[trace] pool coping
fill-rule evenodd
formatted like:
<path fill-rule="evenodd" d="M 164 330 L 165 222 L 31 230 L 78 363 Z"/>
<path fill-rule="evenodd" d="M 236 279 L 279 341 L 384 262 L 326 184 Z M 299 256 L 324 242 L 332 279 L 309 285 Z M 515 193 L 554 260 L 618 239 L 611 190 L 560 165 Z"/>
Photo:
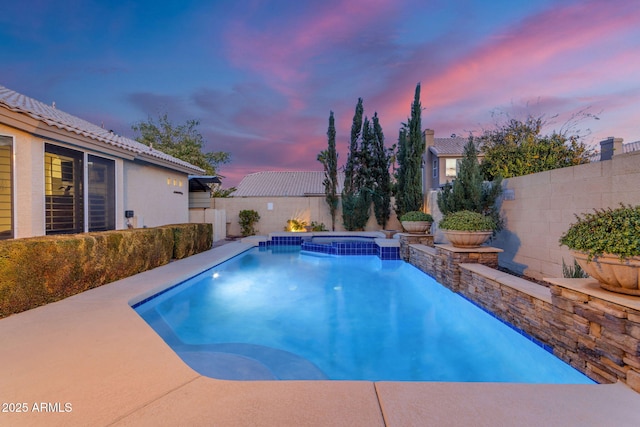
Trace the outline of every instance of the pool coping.
<path fill-rule="evenodd" d="M 27 403 L 27 413 L 0 413 L 0 424 L 21 425 L 213 425 L 347 425 L 351 426 L 472 425 L 640 425 L 640 395 L 622 384 L 600 385 L 544 385 L 484 383 L 379 382 L 357 381 L 225 381 L 201 376 L 186 365 L 136 313 L 131 305 L 257 245 L 252 241 L 230 243 L 200 254 L 31 310 L 0 319 L 0 397 L 3 404 Z"/>

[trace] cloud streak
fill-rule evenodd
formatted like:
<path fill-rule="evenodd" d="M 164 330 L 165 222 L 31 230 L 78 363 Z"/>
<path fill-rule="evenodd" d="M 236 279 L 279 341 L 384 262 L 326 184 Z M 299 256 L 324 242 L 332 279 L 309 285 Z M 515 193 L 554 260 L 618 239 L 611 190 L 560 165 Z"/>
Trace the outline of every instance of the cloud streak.
<path fill-rule="evenodd" d="M 468 0 L 422 2 L 418 0 L 335 0 L 299 2 L 225 1 L 204 5 L 196 0 L 154 8 L 149 4 L 111 6 L 107 1 L 98 0 L 80 8 L 64 4 L 51 15 L 46 4 L 32 14 L 18 1 L 11 4 L 0 18 L 0 44 L 3 55 L 3 85 L 50 103 L 53 99 L 68 112 L 93 120 L 112 121 L 105 126 L 126 129 L 131 124 L 166 112 L 174 122 L 198 119 L 209 151 L 231 151 L 233 161 L 221 170 L 232 186 L 245 174 L 263 170 L 322 170 L 315 155 L 325 148 L 329 111 L 335 112 L 340 163 L 344 162 L 353 112 L 358 97 L 363 97 L 366 116 L 378 112 L 388 146 L 396 141 L 400 124 L 408 118 L 416 82 L 422 83 L 423 127 L 436 129 L 436 136 L 463 134 L 492 126 L 492 111 L 568 116 L 588 107 L 601 118 L 591 124 L 593 142 L 614 134 L 629 142 L 640 139 L 637 116 L 640 94 L 640 9 L 630 1 L 542 0 L 538 2 L 496 0 L 490 3 Z"/>

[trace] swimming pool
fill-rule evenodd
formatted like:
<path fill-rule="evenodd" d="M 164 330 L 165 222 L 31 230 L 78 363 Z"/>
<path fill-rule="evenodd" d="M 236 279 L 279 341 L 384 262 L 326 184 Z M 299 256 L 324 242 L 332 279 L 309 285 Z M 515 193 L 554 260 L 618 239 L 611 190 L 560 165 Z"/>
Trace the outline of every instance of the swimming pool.
<path fill-rule="evenodd" d="M 474 381 L 548 383 L 594 383 L 586 377 L 554 356 L 405 262 L 382 260 L 375 256 L 328 257 L 302 253 L 299 247 L 286 247 L 279 250 L 253 249 L 211 269 L 134 308 L 153 327 L 184 361 L 201 374 L 217 378 L 242 380 L 275 379 L 391 380 L 404 381 Z"/>

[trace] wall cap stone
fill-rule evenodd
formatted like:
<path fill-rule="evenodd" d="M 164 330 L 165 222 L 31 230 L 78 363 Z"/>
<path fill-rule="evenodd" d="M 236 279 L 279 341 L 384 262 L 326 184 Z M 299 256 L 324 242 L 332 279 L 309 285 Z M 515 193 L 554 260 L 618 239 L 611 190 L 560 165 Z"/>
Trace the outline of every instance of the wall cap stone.
<path fill-rule="evenodd" d="M 499 248 L 488 246 L 483 246 L 476 248 L 457 248 L 450 244 L 435 244 L 434 246 L 441 249 L 445 251 L 457 253 L 500 253 L 504 250 Z"/>
<path fill-rule="evenodd" d="M 420 244 L 410 244 L 409 247 L 417 250 L 423 252 L 428 253 L 434 256 L 437 255 L 437 251 L 432 247 L 426 245 Z"/>
<path fill-rule="evenodd" d="M 544 278 L 545 281 L 553 285 L 566 288 L 584 293 L 588 295 L 638 311 L 640 311 L 640 297 L 621 294 L 605 290 L 600 287 L 599 282 L 592 278 L 582 279 L 558 278 Z"/>
<path fill-rule="evenodd" d="M 463 269 L 474 272 L 488 279 L 493 280 L 503 285 L 516 290 L 543 301 L 551 304 L 551 292 L 549 288 L 512 275 L 481 264 L 469 263 L 462 263 L 458 265 Z"/>

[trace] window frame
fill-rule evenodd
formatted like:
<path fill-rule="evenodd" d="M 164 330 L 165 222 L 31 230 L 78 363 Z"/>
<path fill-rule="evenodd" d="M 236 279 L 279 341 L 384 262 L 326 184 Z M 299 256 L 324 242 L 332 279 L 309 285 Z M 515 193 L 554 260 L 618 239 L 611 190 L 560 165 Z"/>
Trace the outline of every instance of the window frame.
<path fill-rule="evenodd" d="M 1 139 L 8 139 L 4 143 L 0 141 L 0 146 L 9 146 L 9 186 L 8 184 L 9 192 L 9 227 L 8 234 L 3 235 L 0 231 L 0 240 L 6 240 L 15 238 L 15 221 L 16 217 L 15 206 L 15 148 L 15 137 L 11 135 L 0 134 Z"/>
<path fill-rule="evenodd" d="M 45 231 L 45 235 L 70 234 L 86 232 L 86 220 L 85 216 L 86 208 L 86 198 L 84 193 L 86 187 L 85 180 L 86 174 L 84 169 L 86 164 L 85 155 L 83 151 L 76 150 L 47 142 L 44 143 L 44 159 L 43 170 L 45 181 L 45 192 L 43 196 L 45 200 L 44 213 Z M 68 182 L 72 182 L 62 194 L 54 194 L 59 192 L 62 187 L 55 189 L 51 188 L 51 195 L 47 194 L 47 154 L 52 155 L 61 156 L 72 160 L 61 160 L 61 169 L 64 164 L 70 163 L 73 170 L 72 180 L 68 180 L 69 176 L 67 171 L 60 170 L 60 179 L 61 183 Z M 70 227 L 55 227 L 56 218 L 54 206 L 59 205 L 57 210 L 69 211 L 71 216 Z M 70 215 L 63 214 L 58 217 L 63 219 Z M 67 199 L 70 195 L 72 197 L 70 205 Z M 65 194 L 69 190 L 73 190 L 73 194 Z M 64 180 L 66 174 L 67 181 Z"/>

